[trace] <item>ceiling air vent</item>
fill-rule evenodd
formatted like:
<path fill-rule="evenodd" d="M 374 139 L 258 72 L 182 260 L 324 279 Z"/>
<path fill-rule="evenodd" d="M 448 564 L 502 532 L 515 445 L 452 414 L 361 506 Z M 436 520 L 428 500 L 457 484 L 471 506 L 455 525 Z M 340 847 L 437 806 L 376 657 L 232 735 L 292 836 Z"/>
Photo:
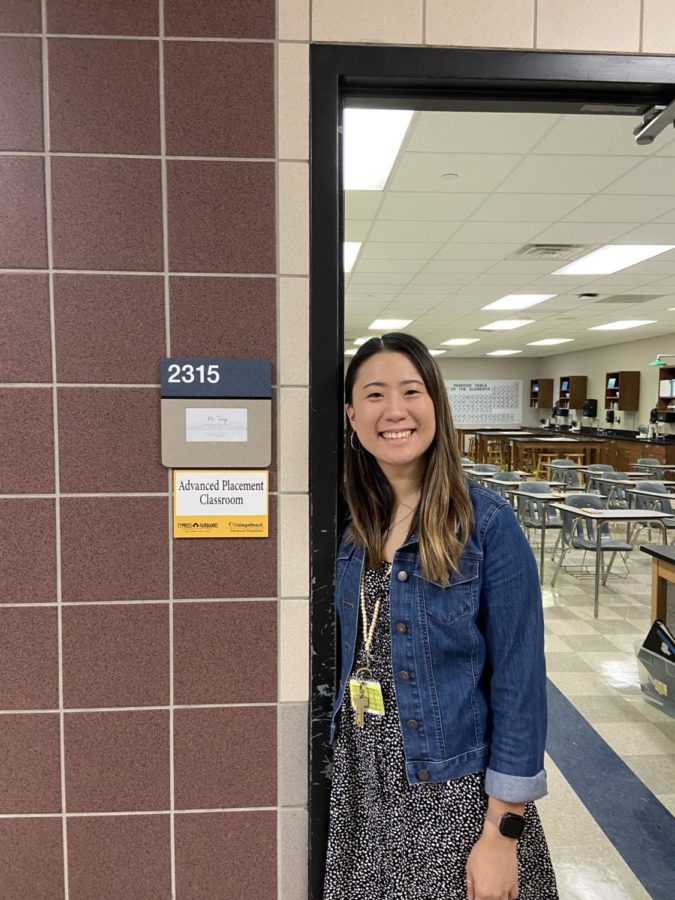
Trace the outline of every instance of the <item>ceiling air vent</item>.
<path fill-rule="evenodd" d="M 550 260 L 567 262 L 575 260 L 594 249 L 595 245 L 557 244 L 527 244 L 505 258 L 513 260 L 520 259 L 528 259 L 546 261 Z"/>
<path fill-rule="evenodd" d="M 657 299 L 666 295 L 641 295 L 619 294 L 617 295 L 612 295 L 595 301 L 596 304 L 637 304 L 646 302 Z"/>

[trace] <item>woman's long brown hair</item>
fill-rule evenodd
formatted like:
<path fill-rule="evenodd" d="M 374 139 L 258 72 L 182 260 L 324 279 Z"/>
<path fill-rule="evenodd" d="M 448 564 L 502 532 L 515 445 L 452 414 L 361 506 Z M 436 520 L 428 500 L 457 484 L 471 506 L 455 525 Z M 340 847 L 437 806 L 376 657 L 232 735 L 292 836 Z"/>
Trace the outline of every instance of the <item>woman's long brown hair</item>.
<path fill-rule="evenodd" d="M 373 338 L 361 346 L 351 361 L 346 374 L 345 389 L 346 403 L 353 405 L 353 389 L 361 365 L 370 357 L 381 352 L 397 352 L 407 356 L 420 374 L 434 405 L 436 424 L 435 437 L 428 450 L 419 506 L 408 533 L 418 532 L 421 570 L 425 578 L 444 585 L 448 583 L 450 570 L 457 570 L 459 559 L 473 527 L 473 507 L 462 468 L 457 440 L 446 391 L 440 371 L 424 344 L 412 335 L 401 333 L 388 333 L 379 338 Z M 347 420 L 344 466 L 344 489 L 351 516 L 351 536 L 354 542 L 366 548 L 368 566 L 375 567 L 383 560 L 386 536 L 394 510 L 394 494 L 376 459 L 365 448 L 353 449 L 358 437 Z"/>

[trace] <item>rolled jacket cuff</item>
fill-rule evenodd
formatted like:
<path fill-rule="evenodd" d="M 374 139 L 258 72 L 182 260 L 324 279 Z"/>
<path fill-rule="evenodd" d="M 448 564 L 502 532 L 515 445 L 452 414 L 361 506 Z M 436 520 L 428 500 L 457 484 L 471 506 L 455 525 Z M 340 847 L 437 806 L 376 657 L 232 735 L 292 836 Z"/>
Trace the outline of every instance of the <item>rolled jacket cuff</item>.
<path fill-rule="evenodd" d="M 502 801 L 514 803 L 525 803 L 539 799 L 547 794 L 547 778 L 545 769 L 540 770 L 535 776 L 523 776 L 509 775 L 493 770 L 489 766 L 486 770 L 485 783 L 485 790 L 486 794 Z"/>

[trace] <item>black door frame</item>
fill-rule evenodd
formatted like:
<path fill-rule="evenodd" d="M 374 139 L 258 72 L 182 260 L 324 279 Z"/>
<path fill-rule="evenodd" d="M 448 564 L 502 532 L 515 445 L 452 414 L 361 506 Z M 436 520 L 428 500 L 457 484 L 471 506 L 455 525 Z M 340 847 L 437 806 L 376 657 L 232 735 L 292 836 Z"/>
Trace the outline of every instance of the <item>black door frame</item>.
<path fill-rule="evenodd" d="M 615 113 L 632 106 L 635 115 L 657 103 L 669 104 L 675 96 L 675 58 L 661 57 L 545 52 L 317 44 L 311 46 L 311 165 L 310 188 L 311 230 L 310 269 L 310 550 L 311 567 L 310 682 L 309 860 L 310 898 L 321 900 L 328 811 L 330 751 L 327 744 L 335 666 L 333 615 L 333 575 L 337 536 L 342 514 L 339 486 L 342 458 L 343 412 L 343 277 L 340 252 L 343 240 L 339 129 L 343 105 L 468 110 Z"/>

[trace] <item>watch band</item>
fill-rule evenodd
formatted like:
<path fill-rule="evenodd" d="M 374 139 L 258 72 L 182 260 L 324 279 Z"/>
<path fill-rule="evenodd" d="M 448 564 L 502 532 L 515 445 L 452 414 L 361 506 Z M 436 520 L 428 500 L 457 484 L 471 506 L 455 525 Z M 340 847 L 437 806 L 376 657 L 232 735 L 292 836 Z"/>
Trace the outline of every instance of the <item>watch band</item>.
<path fill-rule="evenodd" d="M 488 807 L 485 818 L 499 829 L 501 822 L 502 816 L 493 811 Z"/>
<path fill-rule="evenodd" d="M 507 813 L 500 815 L 489 808 L 486 810 L 486 820 L 497 827 L 501 834 L 512 839 L 519 839 L 524 829 L 525 823 L 524 817 L 513 813 Z"/>

